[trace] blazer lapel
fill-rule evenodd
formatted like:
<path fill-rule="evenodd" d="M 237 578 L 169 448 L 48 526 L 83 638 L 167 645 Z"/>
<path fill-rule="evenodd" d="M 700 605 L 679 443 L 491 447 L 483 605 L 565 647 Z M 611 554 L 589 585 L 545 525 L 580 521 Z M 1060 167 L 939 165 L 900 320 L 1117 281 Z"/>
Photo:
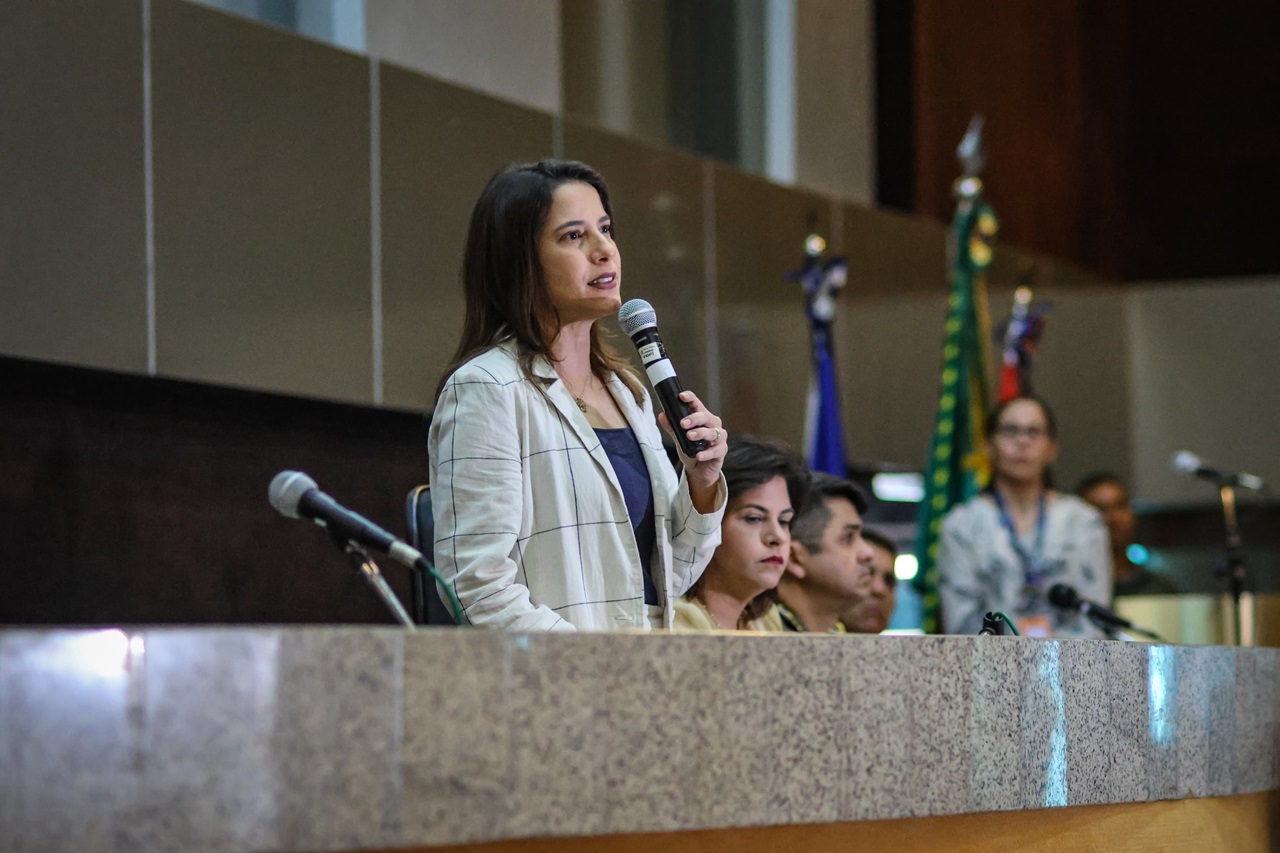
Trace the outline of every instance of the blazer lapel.
<path fill-rule="evenodd" d="M 622 491 L 611 463 L 601 441 L 561 379 L 552 366 L 543 359 L 536 359 L 533 365 L 533 372 L 544 381 L 547 395 L 562 419 L 570 428 L 598 466 L 613 489 L 621 496 Z"/>

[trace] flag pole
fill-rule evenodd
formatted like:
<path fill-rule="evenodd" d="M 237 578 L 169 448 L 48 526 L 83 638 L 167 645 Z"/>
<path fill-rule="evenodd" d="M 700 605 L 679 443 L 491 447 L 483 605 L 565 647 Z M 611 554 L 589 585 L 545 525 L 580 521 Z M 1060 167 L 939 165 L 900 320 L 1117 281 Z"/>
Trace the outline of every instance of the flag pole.
<path fill-rule="evenodd" d="M 955 505 L 976 496 L 986 484 L 990 469 L 985 450 L 984 426 L 987 410 L 991 339 L 985 277 L 992 260 L 992 244 L 998 231 L 998 221 L 983 197 L 980 174 L 985 162 L 982 141 L 983 118 L 975 115 L 957 150 L 962 172 L 952 188 L 958 202 L 949 238 L 950 293 L 943 345 L 942 371 L 935 427 L 925 471 L 925 490 L 920 512 L 917 547 L 918 571 L 914 585 L 921 595 L 925 632 L 936 633 L 942 629 L 936 561 L 943 517 Z"/>

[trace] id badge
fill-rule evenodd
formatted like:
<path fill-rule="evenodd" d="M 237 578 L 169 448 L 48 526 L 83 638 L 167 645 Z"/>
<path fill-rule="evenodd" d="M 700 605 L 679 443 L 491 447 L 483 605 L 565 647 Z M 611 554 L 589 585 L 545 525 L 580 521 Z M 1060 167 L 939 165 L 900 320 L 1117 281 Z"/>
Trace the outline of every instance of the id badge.
<path fill-rule="evenodd" d="M 1040 614 L 1036 615 L 1027 615 L 1015 619 L 1020 636 L 1040 638 L 1048 638 L 1052 636 L 1051 629 L 1051 620 L 1047 614 Z"/>

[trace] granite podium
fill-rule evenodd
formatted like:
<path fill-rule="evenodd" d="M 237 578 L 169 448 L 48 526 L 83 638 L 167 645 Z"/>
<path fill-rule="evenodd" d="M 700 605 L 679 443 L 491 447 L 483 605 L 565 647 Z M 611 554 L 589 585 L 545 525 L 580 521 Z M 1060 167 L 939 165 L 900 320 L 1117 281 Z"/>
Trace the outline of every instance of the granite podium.
<path fill-rule="evenodd" d="M 413 849 L 505 840 L 591 837 L 604 850 L 611 836 L 854 822 L 1256 794 L 1280 788 L 1280 649 L 985 637 L 907 637 L 621 634 L 529 635 L 446 629 L 129 627 L 98 630 L 0 631 L 0 849 L 7 851 L 288 851 Z"/>

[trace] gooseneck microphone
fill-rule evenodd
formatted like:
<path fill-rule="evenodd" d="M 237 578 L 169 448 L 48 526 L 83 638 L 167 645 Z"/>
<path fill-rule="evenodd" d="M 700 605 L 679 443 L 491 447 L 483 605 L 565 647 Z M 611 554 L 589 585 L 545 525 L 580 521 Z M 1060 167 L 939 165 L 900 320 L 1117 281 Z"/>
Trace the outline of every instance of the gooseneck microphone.
<path fill-rule="evenodd" d="M 344 507 L 319 489 L 315 481 L 302 472 L 283 470 L 273 478 L 269 488 L 269 501 L 274 508 L 286 517 L 311 519 L 346 540 L 387 555 L 409 568 L 426 567 L 426 560 L 420 552 L 364 517 Z"/>
<path fill-rule="evenodd" d="M 649 303 L 641 299 L 632 299 L 623 305 L 618 315 L 621 328 L 633 341 L 645 366 L 648 377 L 656 392 L 682 452 L 687 457 L 692 458 L 709 446 L 705 440 L 691 441 L 687 436 L 686 431 L 680 427 L 680 422 L 694 410 L 678 396 L 684 390 L 667 355 L 656 326 L 656 313 Z"/>
<path fill-rule="evenodd" d="M 1252 474 L 1221 469 L 1208 465 L 1195 454 L 1187 450 L 1180 450 L 1171 459 L 1171 466 L 1174 470 L 1194 476 L 1213 481 L 1219 485 L 1238 486 L 1256 491 L 1263 491 L 1267 484 L 1259 477 Z"/>
<path fill-rule="evenodd" d="M 1060 609 L 1080 612 L 1097 625 L 1106 629 L 1122 629 L 1158 640 L 1162 639 L 1152 632 L 1134 626 L 1130 621 L 1099 604 L 1081 598 L 1073 587 L 1060 583 L 1052 586 L 1048 593 L 1049 602 Z"/>

